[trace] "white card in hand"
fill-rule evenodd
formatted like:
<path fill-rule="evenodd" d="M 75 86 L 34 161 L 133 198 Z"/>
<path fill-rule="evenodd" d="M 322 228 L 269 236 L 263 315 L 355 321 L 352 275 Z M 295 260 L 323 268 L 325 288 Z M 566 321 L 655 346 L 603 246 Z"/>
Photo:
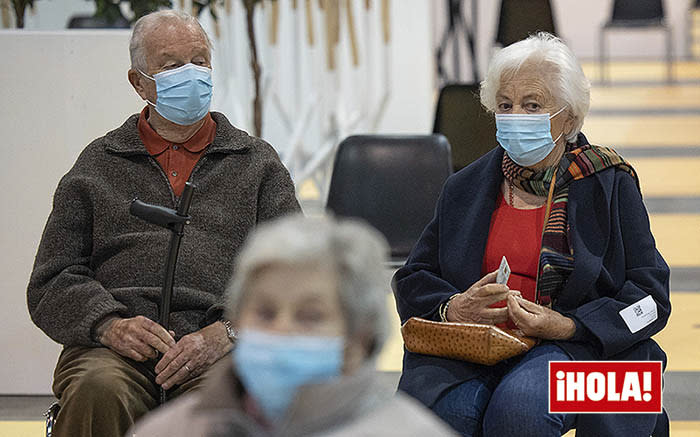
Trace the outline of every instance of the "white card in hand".
<path fill-rule="evenodd" d="M 507 284 L 511 271 L 505 256 L 503 256 L 497 275 L 497 280 L 495 281 L 499 284 L 503 284 L 507 285 Z"/>

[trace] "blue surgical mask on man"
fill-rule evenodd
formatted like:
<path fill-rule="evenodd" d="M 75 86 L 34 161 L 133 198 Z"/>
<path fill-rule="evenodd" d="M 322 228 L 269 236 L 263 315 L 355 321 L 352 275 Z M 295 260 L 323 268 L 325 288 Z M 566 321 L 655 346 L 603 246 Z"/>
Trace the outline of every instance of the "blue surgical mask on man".
<path fill-rule="evenodd" d="M 319 383 L 340 376 L 344 359 L 344 339 L 340 337 L 308 336 L 302 335 L 277 335 L 251 330 L 242 330 L 232 354 L 232 358 L 240 379 L 246 390 L 261 408 L 266 417 L 272 421 L 276 421 L 282 418 L 301 386 L 310 383 Z"/>
<path fill-rule="evenodd" d="M 160 72 L 151 77 L 140 70 L 137 70 L 146 77 L 155 81 L 156 86 L 157 98 L 155 103 L 148 101 L 163 118 L 180 125 L 190 125 L 202 119 L 209 111 L 213 88 L 210 68 L 189 63 L 177 68 Z"/>
<path fill-rule="evenodd" d="M 499 143 L 505 150 L 513 161 L 521 166 L 531 166 L 541 161 L 548 156 L 554 148 L 556 142 L 563 135 L 563 131 L 554 141 L 551 135 L 551 125 L 550 120 L 562 112 L 567 107 L 565 106 L 552 115 L 548 113 L 540 114 L 495 114 L 497 132 L 496 136 Z"/>

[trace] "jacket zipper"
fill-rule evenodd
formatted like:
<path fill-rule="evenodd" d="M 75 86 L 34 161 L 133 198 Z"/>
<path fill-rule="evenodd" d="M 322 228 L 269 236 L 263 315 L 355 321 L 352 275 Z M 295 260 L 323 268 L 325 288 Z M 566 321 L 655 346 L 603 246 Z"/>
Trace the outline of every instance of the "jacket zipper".
<path fill-rule="evenodd" d="M 163 177 L 169 190 L 171 196 L 171 200 L 174 208 L 177 208 L 178 202 L 179 204 L 178 198 L 175 194 L 170 183 L 166 173 L 163 169 L 153 157 L 149 153 L 148 157 L 150 162 L 152 166 L 156 167 L 160 173 Z M 194 182 L 193 177 L 198 169 L 202 166 L 202 164 L 205 159 L 211 152 L 211 150 L 207 150 L 198 161 L 193 168 L 188 179 L 189 182 Z"/>
<path fill-rule="evenodd" d="M 188 179 L 189 182 L 194 182 L 194 176 L 197 171 L 201 166 L 203 162 L 207 156 L 210 152 L 208 149 L 201 157 L 195 165 L 192 170 Z"/>
<path fill-rule="evenodd" d="M 162 168 L 154 158 L 150 154 L 148 155 L 149 163 L 157 169 L 164 179 L 168 188 L 169 192 L 171 196 L 171 200 L 173 208 L 177 208 L 177 199 L 167 176 Z"/>

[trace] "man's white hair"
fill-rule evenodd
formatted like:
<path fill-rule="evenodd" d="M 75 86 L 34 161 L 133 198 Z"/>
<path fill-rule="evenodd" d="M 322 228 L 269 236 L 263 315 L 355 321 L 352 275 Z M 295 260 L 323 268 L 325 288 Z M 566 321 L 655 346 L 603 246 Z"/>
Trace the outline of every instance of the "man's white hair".
<path fill-rule="evenodd" d="M 491 59 L 485 79 L 481 83 L 480 95 L 481 101 L 485 108 L 492 112 L 496 111 L 497 107 L 496 96 L 501 85 L 502 78 L 507 74 L 513 74 L 524 65 L 533 63 L 539 67 L 547 78 L 549 90 L 560 106 L 566 105 L 574 119 L 573 130 L 565 135 L 568 141 L 574 140 L 580 131 L 590 106 L 590 83 L 572 51 L 558 38 L 546 32 L 540 32 L 525 39 L 510 45 L 498 51 Z"/>
<path fill-rule="evenodd" d="M 247 297 L 246 292 L 258 272 L 267 267 L 279 264 L 295 266 L 311 265 L 334 269 L 338 276 L 339 296 L 348 332 L 348 338 L 360 338 L 370 342 L 370 357 L 379 352 L 387 336 L 388 328 L 386 299 L 390 285 L 384 269 L 389 250 L 385 238 L 376 230 L 356 220 L 337 220 L 331 217 L 315 218 L 306 218 L 301 215 L 293 215 L 259 226 L 250 236 L 237 258 L 232 281 L 228 287 L 226 310 L 227 317 L 234 322 L 238 319 L 242 301 Z"/>
<path fill-rule="evenodd" d="M 146 34 L 155 26 L 164 22 L 177 22 L 194 27 L 200 30 L 206 42 L 209 52 L 211 52 L 212 48 L 211 41 L 199 22 L 196 18 L 182 11 L 170 10 L 163 10 L 151 13 L 144 16 L 137 20 L 134 26 L 130 40 L 129 49 L 130 53 L 131 67 L 146 72 L 147 66 L 147 55 L 144 42 Z"/>

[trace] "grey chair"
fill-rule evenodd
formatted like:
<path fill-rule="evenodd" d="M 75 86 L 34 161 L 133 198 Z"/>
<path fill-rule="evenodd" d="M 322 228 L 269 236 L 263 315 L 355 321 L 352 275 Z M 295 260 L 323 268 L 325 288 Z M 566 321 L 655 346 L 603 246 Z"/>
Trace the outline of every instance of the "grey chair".
<path fill-rule="evenodd" d="M 393 266 L 404 261 L 422 232 L 433 216 L 436 203 L 444 181 L 452 172 L 449 142 L 441 135 L 394 136 L 374 135 L 359 135 L 349 137 L 340 143 L 334 163 L 326 209 L 341 217 L 356 217 L 364 220 L 384 234 L 390 245 Z"/>
<path fill-rule="evenodd" d="M 599 34 L 599 57 L 600 79 L 601 84 L 606 84 L 606 69 L 609 58 L 607 51 L 606 35 L 609 30 L 642 30 L 646 29 L 665 32 L 667 73 L 667 79 L 669 83 L 673 81 L 672 62 L 672 29 L 666 22 L 663 4 L 663 0 L 614 0 L 611 19 L 606 22 L 602 27 Z"/>

